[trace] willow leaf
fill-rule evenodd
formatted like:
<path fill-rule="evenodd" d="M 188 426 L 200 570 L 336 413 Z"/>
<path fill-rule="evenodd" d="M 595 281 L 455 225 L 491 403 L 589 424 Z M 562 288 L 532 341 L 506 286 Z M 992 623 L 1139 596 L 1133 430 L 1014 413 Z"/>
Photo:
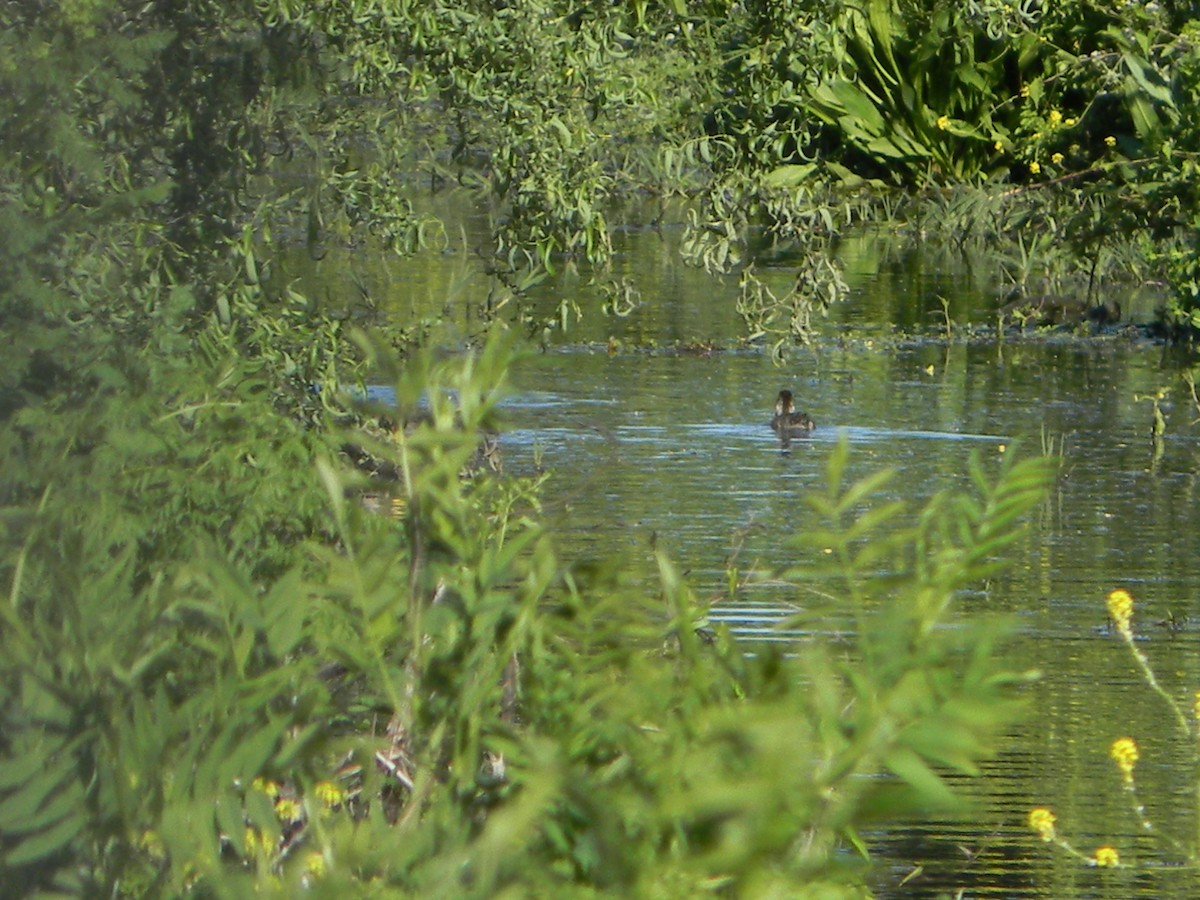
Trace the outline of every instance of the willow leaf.
<path fill-rule="evenodd" d="M 57 853 L 69 844 L 84 828 L 87 823 L 87 819 L 82 809 L 77 807 L 75 814 L 62 819 L 53 827 L 17 842 L 4 856 L 4 863 L 13 867 L 31 864 Z"/>

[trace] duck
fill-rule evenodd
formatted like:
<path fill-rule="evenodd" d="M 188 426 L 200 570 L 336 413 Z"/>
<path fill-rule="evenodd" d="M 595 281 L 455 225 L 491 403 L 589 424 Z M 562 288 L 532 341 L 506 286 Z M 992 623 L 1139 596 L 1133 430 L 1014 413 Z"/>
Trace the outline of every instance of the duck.
<path fill-rule="evenodd" d="M 812 431 L 816 426 L 812 418 L 805 413 L 795 411 L 793 393 L 785 389 L 780 391 L 776 402 L 775 415 L 770 424 L 772 429 L 781 434 L 791 434 Z"/>

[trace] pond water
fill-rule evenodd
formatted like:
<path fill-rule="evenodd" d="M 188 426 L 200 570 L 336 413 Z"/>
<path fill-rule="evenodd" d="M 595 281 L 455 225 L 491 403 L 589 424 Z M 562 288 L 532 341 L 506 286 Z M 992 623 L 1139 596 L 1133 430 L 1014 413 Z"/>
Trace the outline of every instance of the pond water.
<path fill-rule="evenodd" d="M 1011 556 L 1015 563 L 1000 579 L 961 600 L 968 609 L 1012 614 L 1018 629 L 1006 652 L 1012 669 L 1038 669 L 1042 677 L 1028 688 L 1030 712 L 980 778 L 961 781 L 961 791 L 975 801 L 974 813 L 870 836 L 881 863 L 876 886 L 879 895 L 1058 898 L 1200 897 L 1200 878 L 1140 831 L 1107 750 L 1114 738 L 1137 737 L 1139 793 L 1157 827 L 1196 841 L 1196 775 L 1167 705 L 1147 687 L 1107 622 L 1104 599 L 1113 587 L 1124 586 L 1136 596 L 1139 643 L 1167 690 L 1187 706 L 1200 683 L 1200 620 L 1194 621 L 1200 553 L 1200 440 L 1192 423 L 1197 413 L 1162 350 L 1130 328 L 1082 340 L 1069 335 L 942 341 L 930 336 L 895 340 L 883 320 L 922 330 L 940 321 L 944 296 L 955 321 L 991 321 L 996 301 L 989 275 L 920 249 L 889 250 L 872 237 L 843 246 L 852 298 L 832 313 L 822 338 L 777 368 L 763 349 L 710 352 L 699 344 L 716 339 L 728 346 L 740 327 L 732 306 L 737 286 L 680 265 L 669 233 L 632 229 L 621 236 L 617 275 L 637 285 L 645 302 L 625 318 L 604 317 L 587 278 L 566 272 L 536 289 L 537 316 L 550 320 L 571 300 L 584 311 L 584 319 L 523 358 L 513 371 L 502 451 L 507 472 L 551 471 L 545 501 L 568 558 L 621 554 L 631 578 L 657 585 L 649 542 L 655 536 L 686 571 L 699 596 L 714 598 L 710 618 L 751 641 L 780 639 L 775 623 L 805 599 L 764 585 L 727 596 L 726 564 L 737 546 L 738 569 L 766 572 L 787 562 L 785 543 L 809 518 L 804 496 L 822 484 L 825 461 L 838 440 L 848 440 L 857 475 L 888 466 L 897 473 L 884 494 L 917 508 L 942 488 L 966 485 L 970 453 L 992 462 L 1004 453 L 1036 453 L 1048 445 L 1063 453 L 1060 480 Z M 325 261 L 313 275 L 334 295 L 352 267 L 383 311 L 402 320 L 437 315 L 470 328 L 487 281 L 458 253 L 448 253 L 440 265 Z M 1091 869 L 1036 839 L 1025 823 L 1033 806 L 1053 807 L 1062 833 L 1087 853 L 1106 843 L 1141 864 L 1135 871 Z M 782 446 L 768 425 L 777 391 L 788 386 L 819 425 L 813 435 Z M 1171 383 L 1165 438 L 1157 448 L 1151 441 L 1152 403 L 1142 398 Z M 604 351 L 610 337 L 620 341 L 618 353 Z"/>
<path fill-rule="evenodd" d="M 1077 341 L 939 346 L 929 342 L 881 349 L 864 342 L 822 344 L 780 370 L 761 354 L 621 356 L 564 349 L 526 359 L 515 371 L 505 463 L 518 472 L 535 460 L 553 473 L 546 495 L 570 556 L 622 553 L 634 578 L 655 584 L 650 535 L 667 545 L 702 597 L 717 597 L 709 617 L 750 640 L 778 639 L 776 623 L 805 599 L 760 586 L 728 598 L 725 566 L 736 543 L 739 567 L 766 572 L 788 562 L 784 543 L 809 516 L 803 497 L 823 484 L 824 461 L 838 439 L 848 440 L 859 475 L 886 465 L 897 473 L 884 495 L 917 507 L 942 487 L 965 486 L 970 453 L 1039 452 L 1044 439 L 1064 448 L 1062 477 L 1024 539 L 1011 553 L 1017 564 L 986 591 L 962 599 L 967 608 L 1014 614 L 1019 633 L 1008 651 L 1013 668 L 1038 668 L 1043 676 L 1029 691 L 1033 709 L 980 781 L 962 785 L 979 802 L 978 817 L 881 835 L 877 843 L 894 863 L 897 880 L 918 864 L 925 874 L 905 885 L 905 896 L 964 888 L 970 896 L 1198 896 L 1163 886 L 1195 874 L 1164 869 L 1136 894 L 1121 874 L 1088 869 L 1040 844 L 1024 824 L 1031 806 L 1053 806 L 1064 831 L 1086 851 L 1110 842 L 1127 857 L 1162 858 L 1140 843 L 1107 748 L 1115 738 L 1134 734 L 1143 748 L 1138 780 L 1160 825 L 1190 834 L 1191 779 L 1168 708 L 1142 683 L 1120 641 L 1108 632 L 1104 598 L 1117 585 L 1135 593 L 1145 650 L 1168 689 L 1185 702 L 1200 682 L 1197 631 L 1184 620 L 1193 613 L 1200 534 L 1196 505 L 1200 444 L 1189 431 L 1188 410 L 1175 410 L 1159 457 L 1148 439 L 1151 405 L 1134 399 L 1163 381 L 1159 348 L 1119 337 Z M 819 426 L 812 436 L 782 445 L 768 426 L 775 391 L 791 385 Z M 1148 624 L 1177 619 L 1178 630 Z"/>

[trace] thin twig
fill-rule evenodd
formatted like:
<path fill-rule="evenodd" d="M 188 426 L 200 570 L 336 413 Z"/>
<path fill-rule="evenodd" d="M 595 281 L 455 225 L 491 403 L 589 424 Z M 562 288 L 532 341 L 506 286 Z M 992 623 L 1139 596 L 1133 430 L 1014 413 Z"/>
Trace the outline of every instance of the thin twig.
<path fill-rule="evenodd" d="M 412 791 L 415 787 L 414 783 L 403 771 L 398 765 L 384 755 L 382 751 L 376 751 L 375 758 L 377 763 L 387 771 L 390 775 L 394 777 L 409 790 Z"/>

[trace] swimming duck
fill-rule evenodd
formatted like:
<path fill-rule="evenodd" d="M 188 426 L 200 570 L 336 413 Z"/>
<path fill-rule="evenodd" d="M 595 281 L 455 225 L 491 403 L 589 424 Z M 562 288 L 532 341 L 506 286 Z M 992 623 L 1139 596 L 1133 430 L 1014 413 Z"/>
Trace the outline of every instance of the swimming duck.
<path fill-rule="evenodd" d="M 815 427 L 814 421 L 805 413 L 795 411 L 793 394 L 787 389 L 780 391 L 776 402 L 775 415 L 770 424 L 772 429 L 782 434 L 786 434 L 812 431 Z"/>

